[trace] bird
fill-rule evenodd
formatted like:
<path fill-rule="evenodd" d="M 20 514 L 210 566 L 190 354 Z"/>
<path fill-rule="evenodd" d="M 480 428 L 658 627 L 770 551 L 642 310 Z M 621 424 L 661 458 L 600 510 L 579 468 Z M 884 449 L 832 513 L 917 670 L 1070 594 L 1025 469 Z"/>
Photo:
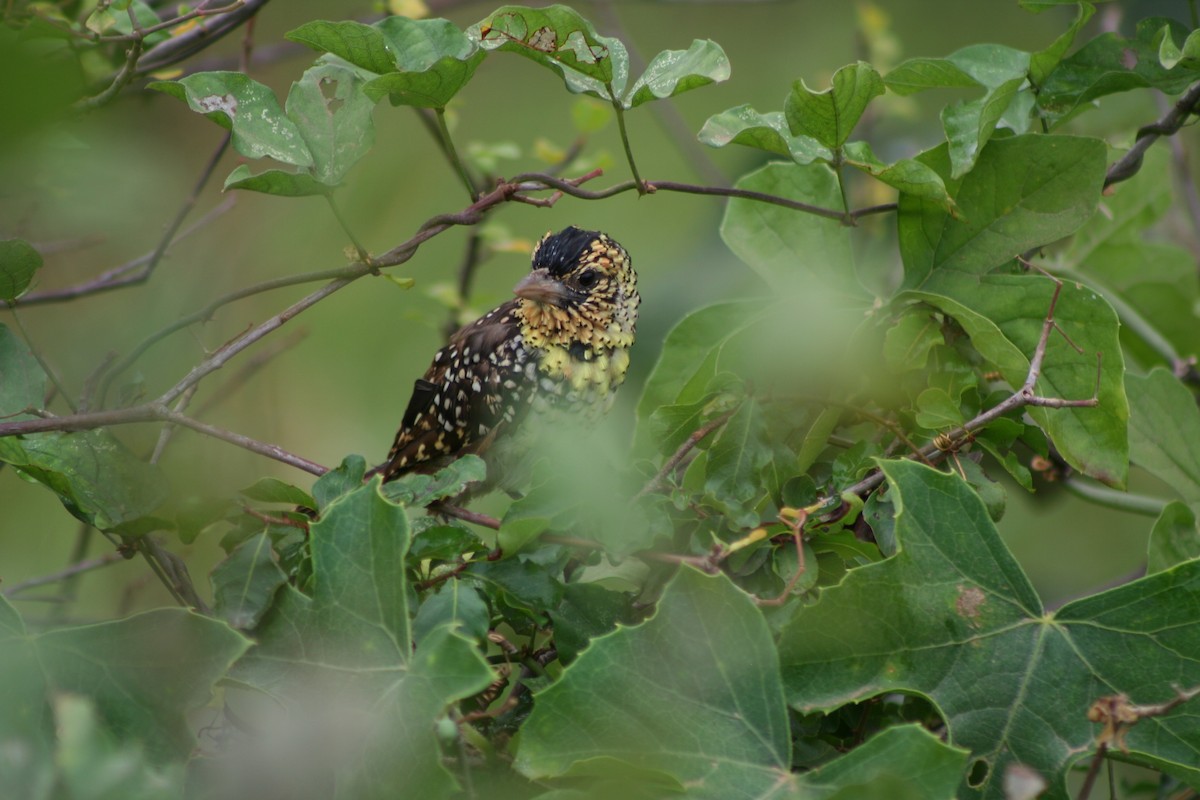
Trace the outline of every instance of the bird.
<path fill-rule="evenodd" d="M 467 453 L 485 457 L 495 444 L 510 438 L 531 411 L 540 413 L 549 409 L 596 416 L 608 410 L 628 370 L 640 303 L 636 273 L 626 249 L 604 233 L 571 226 L 556 233 L 547 232 L 532 249 L 531 269 L 512 290 L 515 296 L 452 334 L 415 385 L 386 460 L 369 472 L 389 482 L 410 473 L 431 473 Z"/>

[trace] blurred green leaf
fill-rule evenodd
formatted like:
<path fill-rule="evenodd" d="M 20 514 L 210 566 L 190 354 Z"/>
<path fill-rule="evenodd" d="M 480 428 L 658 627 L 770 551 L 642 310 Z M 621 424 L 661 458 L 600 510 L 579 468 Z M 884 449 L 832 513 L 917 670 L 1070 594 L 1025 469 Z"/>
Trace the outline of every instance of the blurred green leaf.
<path fill-rule="evenodd" d="M 571 108 L 571 118 L 576 131 L 585 134 L 597 133 L 610 123 L 613 117 L 613 111 L 611 106 L 587 97 L 580 97 L 573 102 Z"/>
<path fill-rule="evenodd" d="M 883 80 L 871 65 L 861 62 L 837 69 L 833 76 L 831 88 L 820 92 L 808 88 L 803 81 L 795 81 L 785 103 L 784 112 L 792 134 L 811 136 L 827 148 L 839 148 L 845 143 L 871 100 L 885 92 Z"/>
<path fill-rule="evenodd" d="M 752 300 L 737 300 L 713 304 L 693 311 L 686 316 L 668 333 L 658 360 L 645 384 L 637 410 L 639 421 L 643 425 L 653 412 L 665 405 L 693 403 L 704 397 L 707 384 L 713 376 L 723 348 L 733 337 L 757 320 L 761 304 Z"/>
<path fill-rule="evenodd" d="M 184 716 L 210 701 L 213 685 L 251 644 L 224 623 L 178 608 L 155 609 L 123 620 L 50 631 L 30 638 L 36 648 L 47 686 L 58 692 L 71 692 L 90 698 L 106 728 L 120 738 L 140 741 L 155 760 L 185 758 L 196 745 L 193 727 Z"/>
<path fill-rule="evenodd" d="M 1169 94 L 1179 93 L 1200 78 L 1200 65 L 1190 66 L 1185 62 L 1170 70 L 1159 61 L 1159 50 L 1164 36 L 1169 36 L 1175 41 L 1184 41 L 1189 34 L 1188 30 L 1173 20 L 1152 17 L 1138 20 L 1134 36 L 1127 38 L 1115 32 L 1103 33 L 1060 62 L 1044 81 L 1038 95 L 1038 103 L 1046 116 L 1055 121 L 1063 120 L 1083 105 L 1103 96 L 1145 87 L 1153 87 Z"/>
<path fill-rule="evenodd" d="M 1130 458 L 1139 466 L 1153 474 L 1177 491 L 1194 512 L 1200 514 L 1200 437 L 1200 410 L 1192 393 L 1165 368 L 1152 369 L 1146 376 L 1126 375 L 1126 385 L 1131 407 L 1129 426 Z"/>
<path fill-rule="evenodd" d="M 776 291 L 792 290 L 815 281 L 834 290 L 863 294 L 857 284 L 850 242 L 850 230 L 839 221 L 811 214 L 800 214 L 781 206 L 733 197 L 728 203 L 721 227 L 722 238 L 734 253 L 761 276 Z M 801 165 L 769 164 L 738 179 L 735 188 L 766 193 L 836 211 L 843 210 L 843 201 L 836 174 L 824 164 Z"/>
<path fill-rule="evenodd" d="M 46 374 L 23 340 L 4 324 L 0 323 L 0 414 L 7 422 L 28 417 L 20 412 L 41 409 L 45 399 Z M 9 443 L 18 448 L 17 439 Z"/>
<path fill-rule="evenodd" d="M 479 537 L 464 527 L 457 525 L 438 524 L 436 519 L 428 517 L 415 520 L 413 524 L 412 537 L 409 553 L 409 563 L 415 563 L 426 559 L 451 560 L 470 550 L 479 549 L 482 545 Z"/>
<path fill-rule="evenodd" d="M 1156 520 L 1150 536 L 1147 554 L 1147 572 L 1152 574 L 1166 570 L 1184 562 L 1200 558 L 1200 529 L 1197 525 L 1197 516 L 1191 507 L 1179 501 L 1172 501 L 1166 505 Z"/>
<path fill-rule="evenodd" d="M 929 312 L 919 308 L 900 317 L 898 321 L 887 330 L 884 337 L 883 352 L 884 360 L 892 370 L 897 372 L 912 371 L 924 369 L 929 359 L 930 351 L 946 342 L 939 323 Z"/>
<path fill-rule="evenodd" d="M 955 207 L 954 200 L 949 196 L 941 176 L 929 166 L 913 159 L 903 159 L 889 165 L 879 160 L 866 142 L 849 142 L 844 147 L 846 164 L 868 174 L 903 193 L 933 200 L 952 213 Z"/>
<path fill-rule="evenodd" d="M 19 239 L 2 239 L 0 243 L 0 301 L 14 300 L 26 291 L 30 284 L 36 271 L 41 268 L 43 261 L 41 256 L 29 243 Z"/>
<path fill-rule="evenodd" d="M 211 575 L 215 613 L 237 630 L 250 630 L 257 626 L 270 604 L 276 592 L 286 582 L 286 576 L 280 567 L 272 550 L 271 539 L 265 532 L 244 542 L 233 550 L 228 557 L 216 566 Z"/>
<path fill-rule="evenodd" d="M 888 692 L 915 692 L 932 698 L 946 719 L 951 740 L 970 749 L 983 764 L 979 781 L 959 786 L 959 797 L 1003 798 L 1002 778 L 1008 765 L 1018 761 L 1042 773 L 1051 782 L 1050 797 L 1066 797 L 1066 770 L 1092 748 L 1097 727 L 1086 720 L 1087 709 L 1096 699 L 1123 690 L 1137 703 L 1159 703 L 1174 696 L 1173 684 L 1189 686 L 1200 683 L 1200 664 L 1184 655 L 1200 645 L 1200 562 L 1193 562 L 1072 603 L 1049 615 L 997 533 L 977 495 L 959 477 L 904 460 L 882 463 L 897 505 L 896 530 L 902 550 L 886 561 L 852 570 L 838 586 L 825 589 L 819 602 L 801 609 L 781 632 L 780 655 L 789 704 L 803 713 L 826 710 Z M 1170 770 L 1192 782 L 1200 777 L 1200 722 L 1182 708 L 1162 717 L 1144 719 L 1129 730 L 1127 761 Z M 1173 622 L 1166 630 L 1148 622 L 1169 614 Z M 877 603 L 881 587 L 888 587 L 888 602 Z"/>
<path fill-rule="evenodd" d="M 697 138 L 700 142 L 713 147 L 722 147 L 728 144 L 737 144 L 780 155 L 789 156 L 799 164 L 809 164 L 816 160 L 832 161 L 833 153 L 811 136 L 792 136 L 782 112 L 770 112 L 761 114 L 748 105 L 742 105 L 712 116 L 706 121 Z"/>
<path fill-rule="evenodd" d="M 57 494 L 66 508 L 79 519 L 101 530 L 109 531 L 147 516 L 166 499 L 167 482 L 157 467 L 140 460 L 106 429 L 67 433 L 53 432 L 30 435 L 20 439 L 15 449 L 0 442 L 0 456 L 24 474 L 45 485 Z"/>
<path fill-rule="evenodd" d="M 186 102 L 193 111 L 200 113 L 232 132 L 233 145 L 238 152 L 249 158 L 269 157 L 281 162 L 300 167 L 313 167 L 313 158 L 297 125 L 284 112 L 271 89 L 239 72 L 202 72 L 189 75 L 177 81 L 161 81 L 150 83 L 147 88 L 163 92 Z"/>
<path fill-rule="evenodd" d="M 496 50 L 519 54 L 559 73 L 570 92 L 589 94 L 611 102 L 623 96 L 628 77 L 628 57 L 624 46 L 618 39 L 598 35 L 592 25 L 571 8 L 563 5 L 553 5 L 538 9 L 508 4 L 498 9 L 468 30 L 467 34 L 484 51 Z"/>
<path fill-rule="evenodd" d="M 428 108 L 443 108 L 469 81 L 487 53 L 450 21 L 439 19 L 414 20 L 393 15 L 376 24 L 395 59 L 395 65 L 368 83 L 365 89 L 366 95 L 376 101 L 385 96 L 389 97 L 393 105 L 406 105 Z"/>
<path fill-rule="evenodd" d="M 61 782 L 72 800 L 169 800 L 183 796 L 183 767 L 180 762 L 157 767 L 147 759 L 142 747 L 137 744 L 120 742 L 101 726 L 93 704 L 88 698 L 70 694 L 60 694 L 53 701 L 58 747 L 56 758 Z"/>
<path fill-rule="evenodd" d="M 263 502 L 305 506 L 311 508 L 315 508 L 317 502 L 308 493 L 297 487 L 275 478 L 265 477 L 258 480 L 250 486 L 240 490 L 239 494 L 249 499 Z"/>
<path fill-rule="evenodd" d="M 759 477 L 759 472 L 771 458 L 762 411 L 758 404 L 747 398 L 723 427 L 710 448 L 705 477 L 705 491 L 728 508 L 749 511 L 754 500 L 764 493 Z M 751 525 L 757 520 L 750 519 Z"/>
<path fill-rule="evenodd" d="M 338 64 L 319 64 L 306 70 L 299 81 L 293 83 L 285 104 L 286 115 L 295 123 L 312 157 L 312 175 L 323 184 L 335 186 L 342 182 L 348 172 L 371 148 L 374 142 L 373 103 L 364 93 L 362 81 L 354 71 Z"/>
<path fill-rule="evenodd" d="M 625 108 L 633 108 L 653 100 L 671 97 L 710 84 L 727 80 L 731 72 L 728 59 L 722 48 L 715 41 L 698 39 L 686 50 L 664 50 L 653 58 L 643 73 L 631 86 L 623 101 Z"/>

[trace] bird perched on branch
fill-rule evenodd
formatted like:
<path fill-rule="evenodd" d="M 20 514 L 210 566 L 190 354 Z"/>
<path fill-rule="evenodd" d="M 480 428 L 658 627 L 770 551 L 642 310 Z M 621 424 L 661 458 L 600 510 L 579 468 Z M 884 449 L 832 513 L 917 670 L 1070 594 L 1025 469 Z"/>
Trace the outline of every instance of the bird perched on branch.
<path fill-rule="evenodd" d="M 457 331 L 437 353 L 425 375 L 417 381 L 386 461 L 371 471 L 389 481 L 410 472 L 432 472 L 465 453 L 484 454 L 498 438 L 506 438 L 530 409 L 563 408 L 592 414 L 607 410 L 627 371 L 640 300 L 630 258 L 622 246 L 603 233 L 569 227 L 558 233 L 547 233 L 533 249 L 531 271 L 514 288 L 515 297 Z"/>

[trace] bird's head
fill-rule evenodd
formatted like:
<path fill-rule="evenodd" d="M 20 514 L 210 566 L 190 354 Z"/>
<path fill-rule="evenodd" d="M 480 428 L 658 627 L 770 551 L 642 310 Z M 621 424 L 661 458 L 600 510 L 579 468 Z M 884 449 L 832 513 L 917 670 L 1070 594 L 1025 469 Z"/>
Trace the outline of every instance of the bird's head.
<path fill-rule="evenodd" d="M 626 347 L 632 343 L 640 300 L 636 286 L 637 278 L 628 255 L 623 247 L 603 233 L 569 227 L 557 233 L 547 233 L 533 249 L 531 272 L 516 285 L 514 292 L 520 300 L 518 311 L 534 335 L 549 344 L 568 345 L 577 341 L 593 347 Z"/>

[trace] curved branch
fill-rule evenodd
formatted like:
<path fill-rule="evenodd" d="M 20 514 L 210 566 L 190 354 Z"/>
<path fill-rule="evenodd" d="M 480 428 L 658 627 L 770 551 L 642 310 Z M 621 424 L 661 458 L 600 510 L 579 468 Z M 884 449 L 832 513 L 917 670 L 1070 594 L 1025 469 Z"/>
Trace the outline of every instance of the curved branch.
<path fill-rule="evenodd" d="M 1104 182 L 1105 187 L 1131 178 L 1140 170 L 1145 152 L 1158 138 L 1175 134 L 1183 125 L 1191 114 L 1197 112 L 1197 105 L 1200 101 L 1200 82 L 1193 85 L 1167 113 L 1157 121 L 1138 130 L 1135 143 L 1122 158 L 1109 167 Z"/>

